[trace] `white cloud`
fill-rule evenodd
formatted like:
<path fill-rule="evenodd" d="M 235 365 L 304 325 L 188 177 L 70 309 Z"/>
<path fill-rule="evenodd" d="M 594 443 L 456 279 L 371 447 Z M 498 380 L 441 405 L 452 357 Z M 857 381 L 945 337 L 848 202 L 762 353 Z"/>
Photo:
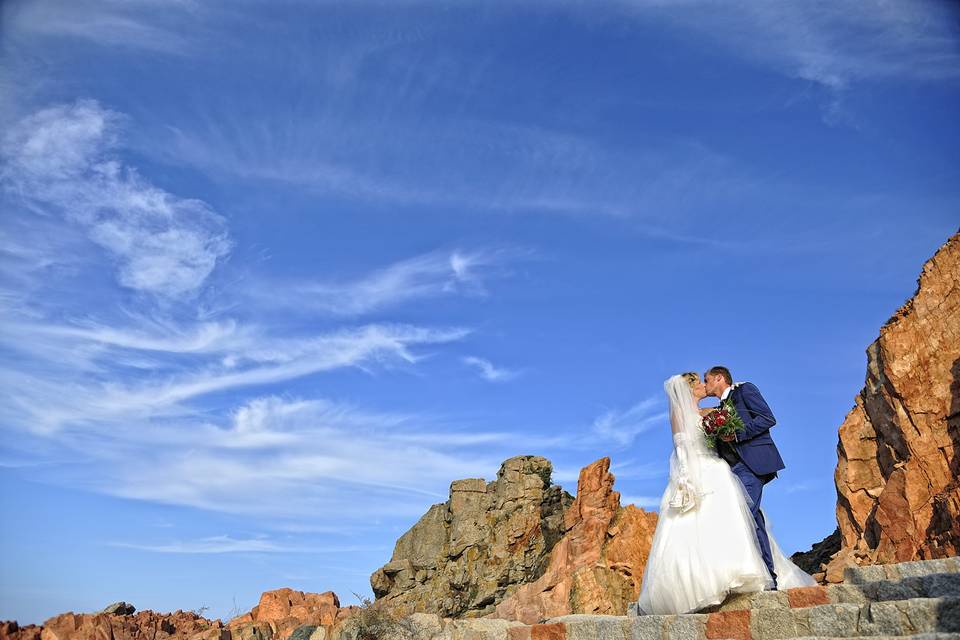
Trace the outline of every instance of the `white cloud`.
<path fill-rule="evenodd" d="M 310 309 L 324 313 L 346 316 L 361 315 L 413 300 L 454 294 L 485 295 L 481 272 L 499 264 L 508 256 L 506 251 L 479 251 L 467 252 L 458 250 L 451 252 L 433 252 L 397 262 L 356 280 L 343 282 L 315 281 L 280 287 L 273 285 L 259 285 L 253 293 L 257 297 Z"/>
<path fill-rule="evenodd" d="M 644 21 L 675 26 L 717 43 L 736 56 L 791 77 L 807 81 L 827 90 L 822 115 L 829 125 L 851 120 L 843 101 L 845 92 L 858 82 L 890 80 L 935 81 L 960 79 L 960 52 L 956 30 L 957 8 L 949 2 L 866 0 L 818 0 L 806 2 L 768 2 L 749 0 L 719 3 L 708 0 L 616 0 L 607 6 L 618 7 Z M 589 3 L 589 11 L 596 10 L 597 3 Z M 586 9 L 585 3 L 574 3 L 576 7 Z"/>
<path fill-rule="evenodd" d="M 784 492 L 788 494 L 811 491 L 819 489 L 822 487 L 822 483 L 818 481 L 807 480 L 798 482 L 788 483 L 783 489 Z"/>
<path fill-rule="evenodd" d="M 192 48 L 191 40 L 183 35 L 183 28 L 189 24 L 188 19 L 196 19 L 199 6 L 192 0 L 119 0 L 10 0 L 4 14 L 11 34 L 28 38 L 45 37 L 68 38 L 99 47 L 116 47 L 177 55 L 189 52 Z"/>
<path fill-rule="evenodd" d="M 110 546 L 167 554 L 214 554 L 237 553 L 295 553 L 330 554 L 351 553 L 360 551 L 381 550 L 381 548 L 353 546 L 342 547 L 328 546 L 304 546 L 279 542 L 265 537 L 242 539 L 235 539 L 226 534 L 187 541 L 176 541 L 154 545 L 138 543 L 118 542 L 110 542 Z"/>
<path fill-rule="evenodd" d="M 489 360 L 473 356 L 463 357 L 462 361 L 469 366 L 475 368 L 483 379 L 493 382 L 504 382 L 516 378 L 520 372 L 503 368 L 495 367 Z"/>
<path fill-rule="evenodd" d="M 598 436 L 612 441 L 619 445 L 624 446 L 629 444 L 640 434 L 654 427 L 667 425 L 668 414 L 664 411 L 665 399 L 659 395 L 648 398 L 637 403 L 625 410 L 608 410 L 595 419 L 592 428 L 594 433 Z"/>
<path fill-rule="evenodd" d="M 333 111 L 320 118 L 233 111 L 198 113 L 194 124 L 152 133 L 138 144 L 139 151 L 171 164 L 192 166 L 213 176 L 278 183 L 313 192 L 390 205 L 414 205 L 505 214 L 520 213 L 579 216 L 638 217 L 660 222 L 676 234 L 675 216 L 664 216 L 664 209 L 676 214 L 701 201 L 713 202 L 737 192 L 746 178 L 730 158 L 699 143 L 683 140 L 661 141 L 627 151 L 583 136 L 544 128 L 450 117 L 429 122 L 397 116 L 386 121 L 366 119 L 354 112 Z M 153 142 L 162 137 L 164 145 Z"/>
<path fill-rule="evenodd" d="M 27 355 L 29 366 L 10 364 L 0 368 L 0 378 L 15 395 L 5 411 L 8 422 L 36 432 L 51 433 L 72 425 L 175 416 L 190 412 L 185 403 L 211 393 L 263 385 L 275 384 L 321 372 L 350 367 L 370 367 L 395 361 L 414 365 L 419 357 L 412 349 L 418 345 L 441 344 L 461 339 L 469 332 L 464 329 L 430 329 L 401 325 L 369 325 L 299 338 L 275 338 L 257 329 L 237 329 L 232 323 L 204 324 L 196 331 L 165 338 L 131 331 L 48 326 L 38 322 L 34 324 L 5 324 L 7 349 Z M 151 353 L 163 350 L 162 356 L 187 354 L 206 356 L 189 367 L 161 360 L 147 361 L 155 375 L 130 381 L 116 368 L 143 349 Z M 228 367 L 219 358 L 227 353 L 233 360 Z M 97 374 L 80 378 L 77 374 L 83 370 Z"/>
<path fill-rule="evenodd" d="M 640 508 L 648 509 L 653 508 L 658 508 L 662 498 L 658 496 L 646 496 L 622 495 L 620 501 L 621 506 L 624 506 L 632 504 Z"/>
<path fill-rule="evenodd" d="M 170 298 L 190 296 L 200 288 L 217 265 L 230 251 L 231 245 L 224 219 L 202 201 L 181 198 L 154 186 L 139 176 L 136 169 L 123 164 L 116 152 L 121 116 L 100 106 L 95 100 L 81 100 L 71 104 L 45 108 L 23 119 L 8 130 L 4 138 L 2 149 L 5 166 L 0 178 L 10 197 L 44 215 L 52 213 L 83 229 L 90 240 L 107 251 L 117 263 L 117 278 L 120 284 L 128 288 Z"/>
<path fill-rule="evenodd" d="M 451 428 L 422 417 L 379 413 L 321 399 L 304 400 L 267 396 L 252 399 L 237 407 L 222 425 L 198 413 L 163 421 L 130 419 L 118 424 L 102 424 L 65 430 L 58 437 L 59 444 L 76 453 L 69 469 L 52 469 L 48 479 L 115 496 L 264 518 L 264 527 L 277 523 L 318 522 L 334 519 L 344 527 L 365 521 L 372 511 L 384 518 L 417 516 L 430 504 L 445 501 L 448 484 L 454 478 L 491 476 L 517 443 L 511 434 L 480 434 L 487 454 L 477 457 L 474 439 L 458 440 Z"/>

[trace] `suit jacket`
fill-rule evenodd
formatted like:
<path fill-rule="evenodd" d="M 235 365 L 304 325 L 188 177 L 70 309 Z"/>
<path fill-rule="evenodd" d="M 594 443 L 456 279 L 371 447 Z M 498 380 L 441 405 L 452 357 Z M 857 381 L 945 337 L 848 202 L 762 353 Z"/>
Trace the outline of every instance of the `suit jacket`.
<path fill-rule="evenodd" d="M 728 397 L 733 403 L 745 426 L 745 431 L 737 436 L 737 440 L 731 443 L 742 461 L 754 474 L 761 476 L 773 474 L 786 467 L 769 432 L 770 428 L 776 424 L 776 420 L 757 387 L 748 381 L 736 386 Z"/>

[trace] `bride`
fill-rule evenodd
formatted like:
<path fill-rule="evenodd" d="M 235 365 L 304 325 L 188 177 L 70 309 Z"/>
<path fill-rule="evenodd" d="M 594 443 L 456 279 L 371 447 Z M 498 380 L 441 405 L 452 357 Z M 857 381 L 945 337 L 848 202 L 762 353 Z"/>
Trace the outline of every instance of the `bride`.
<path fill-rule="evenodd" d="M 669 482 L 661 502 L 658 522 L 643 577 L 638 606 L 643 614 L 675 614 L 692 612 L 721 603 L 729 593 L 760 591 L 774 587 L 774 582 L 759 550 L 754 520 L 742 485 L 727 463 L 708 447 L 700 430 L 701 416 L 697 403 L 706 396 L 705 386 L 697 373 L 675 375 L 664 383 L 670 404 L 670 414 L 674 443 Z M 767 519 L 767 528 L 779 589 L 816 585 L 812 577 L 801 570 L 784 555 L 774 540 Z"/>

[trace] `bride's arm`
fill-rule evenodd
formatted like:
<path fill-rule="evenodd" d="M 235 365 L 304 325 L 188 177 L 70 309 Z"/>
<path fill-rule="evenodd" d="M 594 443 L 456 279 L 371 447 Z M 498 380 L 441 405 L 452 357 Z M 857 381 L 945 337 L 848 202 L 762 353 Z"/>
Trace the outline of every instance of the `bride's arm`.
<path fill-rule="evenodd" d="M 683 433 L 684 431 L 679 416 L 678 417 L 671 407 L 670 416 L 670 420 L 673 434 Z"/>

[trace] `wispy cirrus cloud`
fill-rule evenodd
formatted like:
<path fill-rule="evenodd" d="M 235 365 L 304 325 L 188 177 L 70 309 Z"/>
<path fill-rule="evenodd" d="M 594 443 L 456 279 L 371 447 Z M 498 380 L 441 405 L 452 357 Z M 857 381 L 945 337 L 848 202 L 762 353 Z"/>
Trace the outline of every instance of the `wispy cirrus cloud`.
<path fill-rule="evenodd" d="M 130 2 L 111 0 L 12 0 L 4 5 L 3 16 L 10 32 L 21 38 L 65 38 L 97 47 L 113 47 L 173 55 L 184 55 L 193 49 L 193 40 L 183 34 L 189 18 L 195 17 L 201 6 L 192 0 L 171 0 L 165 3 L 154 0 L 137 0 Z"/>
<path fill-rule="evenodd" d="M 638 402 L 625 410 L 612 409 L 606 411 L 595 419 L 591 429 L 598 436 L 609 440 L 620 446 L 625 446 L 629 444 L 640 434 L 658 425 L 664 424 L 668 417 L 665 407 L 665 402 L 663 396 L 654 396 Z"/>
<path fill-rule="evenodd" d="M 351 553 L 360 551 L 383 550 L 378 547 L 344 546 L 306 546 L 288 543 L 264 537 L 242 539 L 234 538 L 228 535 L 206 537 L 194 540 L 178 541 L 156 544 L 151 544 L 124 542 L 113 542 L 107 543 L 111 546 L 165 554 L 189 554 L 268 553 L 293 553 L 330 554 Z"/>
<path fill-rule="evenodd" d="M 631 505 L 631 504 L 641 508 L 652 508 L 659 507 L 661 500 L 660 496 L 625 495 L 624 495 L 622 495 L 620 499 L 621 506 Z"/>
<path fill-rule="evenodd" d="M 521 372 L 517 370 L 512 370 L 500 367 L 496 367 L 493 363 L 486 359 L 474 356 L 468 356 L 461 359 L 465 364 L 475 369 L 483 379 L 492 382 L 505 382 L 516 378 Z"/>
<path fill-rule="evenodd" d="M 116 150 L 122 117 L 92 100 L 79 100 L 73 103 L 44 108 L 14 124 L 5 134 L 2 145 L 4 165 L 0 180 L 10 199 L 39 216 L 57 216 L 83 230 L 89 240 L 108 252 L 116 262 L 118 282 L 127 288 L 169 298 L 193 295 L 232 248 L 225 219 L 200 200 L 182 198 L 155 186 L 140 176 L 138 170 L 123 163 Z"/>
<path fill-rule="evenodd" d="M 383 517 L 411 517 L 423 511 L 424 505 L 444 500 L 451 477 L 491 475 L 516 441 L 508 434 L 485 434 L 485 456 L 476 456 L 474 440 L 451 440 L 451 428 L 425 417 L 374 412 L 326 400 L 262 396 L 242 403 L 225 420 L 213 419 L 199 411 L 164 420 L 130 418 L 121 424 L 100 423 L 62 430 L 58 437 L 59 446 L 73 453 L 71 466 L 52 469 L 48 479 L 119 497 L 263 518 L 263 526 L 324 520 L 324 514 L 335 517 L 340 526 L 349 527 L 365 520 L 372 511 Z"/>
<path fill-rule="evenodd" d="M 720 4 L 704 0 L 648 0 L 644 1 L 614 0 L 605 6 L 624 10 L 645 21 L 660 22 L 695 31 L 725 46 L 732 52 L 764 66 L 771 66 L 793 76 L 837 90 L 859 80 L 893 78 L 928 80 L 960 77 L 960 52 L 957 48 L 956 20 L 959 11 L 949 3 L 928 1 L 900 2 L 845 0 L 802 2 L 755 2 L 744 0 Z"/>
<path fill-rule="evenodd" d="M 502 267 L 505 262 L 520 252 L 503 250 L 481 250 L 471 251 L 455 250 L 448 252 L 435 251 L 396 262 L 355 279 L 334 281 L 321 279 L 284 283 L 281 287 L 276 283 L 257 282 L 247 291 L 249 295 L 274 305 L 295 307 L 315 313 L 337 316 L 359 316 L 416 300 L 425 300 L 447 295 L 486 296 L 484 277 L 494 270 Z"/>
<path fill-rule="evenodd" d="M 414 364 L 418 358 L 413 349 L 416 345 L 445 343 L 461 339 L 469 332 L 464 329 L 431 329 L 399 325 L 369 325 L 299 338 L 274 338 L 257 329 L 232 329 L 230 325 L 204 324 L 200 330 L 201 340 L 189 336 L 186 341 L 115 329 L 105 330 L 35 324 L 6 324 L 8 339 L 2 343 L 9 351 L 29 356 L 28 366 L 0 368 L 0 377 L 16 395 L 6 411 L 8 420 L 29 430 L 52 433 L 68 425 L 178 415 L 188 410 L 183 404 L 211 393 L 279 383 L 322 372 L 351 367 L 366 367 L 396 361 Z M 126 372 L 142 357 L 143 368 L 167 374 L 158 380 L 156 375 L 128 382 Z M 168 356 L 185 354 L 206 356 L 188 366 Z M 92 372 L 97 375 L 78 378 L 78 371 Z M 60 355 L 63 351 L 74 355 L 64 363 Z M 157 358 L 158 351 L 167 358 Z"/>
<path fill-rule="evenodd" d="M 640 149 L 621 150 L 580 135 L 547 128 L 440 115 L 426 123 L 420 118 L 397 117 L 369 120 L 351 110 L 335 109 L 319 104 L 315 108 L 326 112 L 323 118 L 288 114 L 282 118 L 254 111 L 208 112 L 196 115 L 192 123 L 155 131 L 136 145 L 142 152 L 174 165 L 184 164 L 224 180 L 243 179 L 289 186 L 334 197 L 401 206 L 453 207 L 468 212 L 647 218 L 662 222 L 664 208 L 681 211 L 705 199 L 712 201 L 738 192 L 749 177 L 725 154 L 692 140 L 662 140 Z M 154 138 L 163 137 L 165 144 L 154 144 Z"/>
<path fill-rule="evenodd" d="M 756 2 L 745 0 L 719 4 L 708 0 L 648 1 L 616 0 L 607 5 L 626 12 L 642 21 L 663 24 L 697 34 L 749 62 L 810 83 L 825 90 L 827 98 L 823 105 L 824 120 L 829 124 L 853 122 L 843 103 L 845 93 L 858 83 L 870 81 L 904 80 L 924 82 L 960 79 L 960 51 L 956 26 L 960 11 L 954 3 L 930 1 L 899 2 L 848 0 L 804 2 Z"/>

